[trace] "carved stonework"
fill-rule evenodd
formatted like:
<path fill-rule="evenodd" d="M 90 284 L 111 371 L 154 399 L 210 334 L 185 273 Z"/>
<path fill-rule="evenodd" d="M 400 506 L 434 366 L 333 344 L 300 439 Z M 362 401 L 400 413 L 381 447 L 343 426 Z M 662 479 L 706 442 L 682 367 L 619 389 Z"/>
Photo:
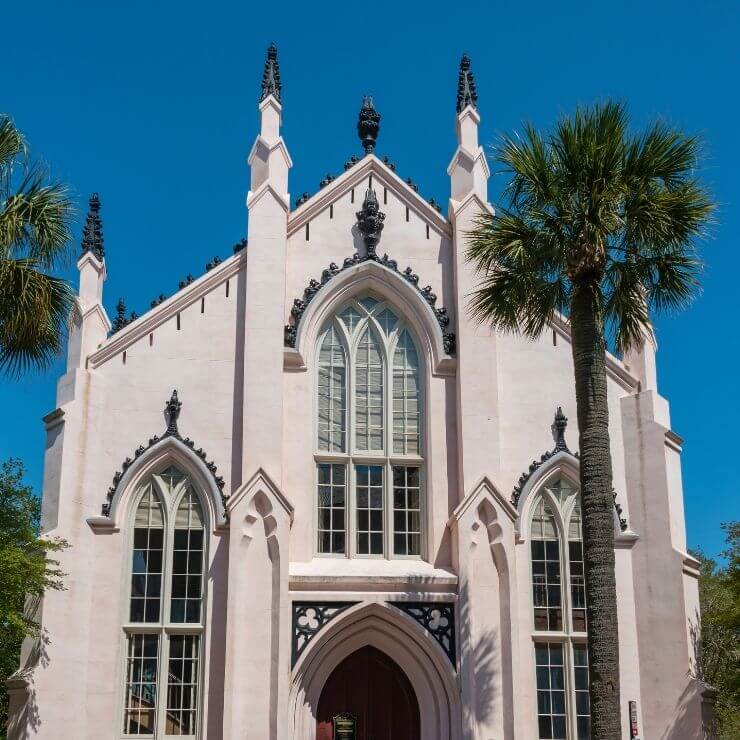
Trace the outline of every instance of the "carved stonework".
<path fill-rule="evenodd" d="M 372 259 L 375 255 L 377 245 L 380 239 L 384 225 L 385 215 L 379 208 L 379 204 L 374 189 L 368 188 L 366 192 L 361 210 L 356 213 L 358 223 L 358 227 L 362 235 L 367 251 L 368 256 Z"/>
<path fill-rule="evenodd" d="M 102 228 L 102 221 L 100 217 L 100 201 L 98 193 L 93 193 L 89 200 L 89 209 L 83 229 L 81 245 L 82 254 L 90 252 L 101 262 L 104 258 L 104 244 Z"/>
<path fill-rule="evenodd" d="M 451 602 L 389 602 L 396 608 L 404 612 L 410 616 L 426 630 L 436 642 L 440 645 L 454 667 L 456 667 L 455 611 L 455 605 Z"/>
<path fill-rule="evenodd" d="M 458 84 L 456 109 L 458 113 L 462 112 L 467 106 L 477 107 L 477 101 L 478 97 L 475 82 L 471 68 L 471 64 L 470 59 L 467 54 L 463 54 L 460 63 Z"/>
<path fill-rule="evenodd" d="M 371 96 L 364 96 L 362 106 L 359 115 L 357 130 L 364 149 L 366 154 L 371 153 L 375 150 L 381 117 L 374 106 L 373 100 Z"/>
<path fill-rule="evenodd" d="M 531 476 L 545 463 L 560 452 L 566 452 L 578 460 L 580 452 L 571 452 L 566 443 L 565 436 L 568 420 L 562 411 L 562 407 L 558 406 L 555 414 L 553 423 L 551 427 L 555 444 L 554 448 L 542 454 L 539 460 L 534 460 L 530 465 L 527 471 L 521 475 L 512 493 L 511 502 L 517 508 L 523 490 Z M 616 502 L 617 491 L 613 491 L 614 505 L 621 531 L 625 531 L 628 526 L 626 519 L 622 515 L 622 506 Z"/>
<path fill-rule="evenodd" d="M 267 53 L 261 86 L 261 91 L 260 102 L 272 95 L 279 101 L 281 101 L 281 92 L 282 88 L 277 53 L 277 46 L 272 42 L 268 48 Z"/>
<path fill-rule="evenodd" d="M 291 315 L 292 323 L 284 326 L 284 346 L 289 347 L 295 347 L 298 329 L 301 320 L 310 303 L 321 289 L 325 285 L 335 276 L 345 270 L 367 261 L 373 261 L 398 274 L 415 287 L 432 309 L 442 332 L 444 350 L 447 355 L 454 355 L 456 350 L 456 343 L 455 334 L 447 330 L 450 320 L 447 311 L 444 307 L 436 307 L 437 296 L 429 285 L 419 289 L 419 276 L 408 267 L 399 272 L 397 261 L 390 258 L 385 254 L 379 258 L 375 253 L 362 256 L 357 253 L 351 257 L 345 259 L 341 268 L 336 263 L 332 263 L 322 273 L 320 282 L 312 278 L 304 290 L 303 299 L 294 299 Z"/>
<path fill-rule="evenodd" d="M 304 602 L 294 601 L 292 605 L 292 636 L 291 665 L 294 666 L 303 652 L 310 642 L 322 628 L 338 615 L 358 602 Z"/>
<path fill-rule="evenodd" d="M 165 407 L 165 413 L 167 417 L 167 428 L 161 437 L 156 435 L 149 439 L 146 446 L 141 445 L 135 450 L 133 458 L 127 457 L 121 465 L 121 469 L 114 474 L 112 484 L 107 493 L 105 502 L 100 509 L 103 516 L 110 516 L 111 503 L 117 491 L 119 483 L 130 466 L 137 459 L 145 452 L 159 442 L 169 437 L 173 437 L 179 440 L 195 453 L 203 462 L 210 473 L 220 493 L 225 516 L 229 518 L 226 509 L 226 497 L 223 491 L 225 483 L 224 478 L 217 474 L 217 466 L 207 459 L 207 455 L 202 448 L 196 448 L 194 441 L 187 437 L 183 438 L 178 431 L 177 423 L 182 405 L 178 397 L 177 391 L 174 390 Z"/>

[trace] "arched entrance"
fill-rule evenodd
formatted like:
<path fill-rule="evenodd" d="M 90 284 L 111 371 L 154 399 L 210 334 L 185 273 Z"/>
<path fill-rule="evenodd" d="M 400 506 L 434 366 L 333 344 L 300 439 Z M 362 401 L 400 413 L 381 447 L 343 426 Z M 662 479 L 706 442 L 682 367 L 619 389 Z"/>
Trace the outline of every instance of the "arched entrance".
<path fill-rule="evenodd" d="M 388 740 L 420 740 L 420 723 L 419 708 L 416 695 L 404 671 L 387 655 L 374 647 L 367 645 L 347 656 L 333 671 L 323 687 L 318 705 L 316 740 Z M 340 726 L 343 719 L 347 734 L 342 734 Z"/>

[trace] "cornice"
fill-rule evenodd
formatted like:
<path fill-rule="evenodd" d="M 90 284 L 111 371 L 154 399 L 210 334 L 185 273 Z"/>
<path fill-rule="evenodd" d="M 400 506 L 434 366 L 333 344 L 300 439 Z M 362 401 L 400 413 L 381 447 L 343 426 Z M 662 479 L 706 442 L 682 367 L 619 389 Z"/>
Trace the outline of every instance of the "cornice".
<path fill-rule="evenodd" d="M 450 222 L 385 164 L 373 154 L 368 154 L 355 165 L 341 174 L 308 200 L 290 213 L 288 221 L 288 237 L 299 230 L 309 221 L 315 217 L 372 173 L 382 184 L 390 190 L 406 205 L 417 212 L 425 219 L 442 235 L 450 237 L 452 233 Z"/>
<path fill-rule="evenodd" d="M 97 315 L 101 321 L 106 331 L 109 332 L 112 327 L 111 323 L 103 306 L 98 302 L 97 302 L 85 308 L 81 312 L 81 317 L 83 321 L 93 315 Z"/>
<path fill-rule="evenodd" d="M 241 501 L 247 497 L 254 491 L 262 490 L 269 493 L 276 503 L 277 502 L 289 519 L 292 525 L 294 514 L 294 507 L 290 501 L 264 469 L 260 467 L 249 480 L 232 493 L 227 499 L 225 504 L 225 508 L 228 516 Z"/>
<path fill-rule="evenodd" d="M 251 210 L 267 193 L 271 194 L 287 214 L 290 212 L 289 196 L 287 193 L 283 194 L 278 192 L 269 181 L 264 183 L 255 191 L 249 191 L 246 203 L 248 209 Z"/>
<path fill-rule="evenodd" d="M 100 366 L 155 329 L 199 299 L 236 274 L 246 265 L 246 249 L 225 260 L 208 272 L 128 325 L 104 342 L 101 347 L 88 357 L 88 369 L 94 369 Z"/>
<path fill-rule="evenodd" d="M 284 158 L 288 168 L 292 168 L 293 162 L 283 138 L 279 137 L 276 141 L 271 142 L 260 134 L 258 134 L 247 158 L 247 163 L 252 167 L 253 160 L 257 147 L 261 145 L 271 154 L 276 151 L 280 151 Z"/>
<path fill-rule="evenodd" d="M 459 201 L 452 198 L 449 199 L 449 206 L 450 222 L 455 224 L 462 212 L 472 203 L 477 205 L 479 209 L 487 212 L 492 216 L 496 215 L 493 207 L 476 192 L 472 191 L 466 197 Z"/>
<path fill-rule="evenodd" d="M 481 146 L 474 153 L 461 144 L 457 148 L 447 168 L 447 175 L 452 176 L 455 167 L 460 159 L 467 160 L 472 168 L 476 163 L 480 163 L 485 174 L 487 180 L 490 176 L 490 169 L 485 156 L 484 150 Z"/>
<path fill-rule="evenodd" d="M 665 432 L 665 442 L 668 447 L 681 454 L 684 439 L 670 429 Z"/>
<path fill-rule="evenodd" d="M 452 528 L 455 527 L 469 509 L 487 493 L 494 499 L 499 509 L 503 511 L 513 523 L 517 519 L 518 513 L 515 507 L 505 498 L 496 485 L 492 482 L 488 476 L 483 476 L 466 497 L 458 504 L 448 522 L 448 527 Z"/>

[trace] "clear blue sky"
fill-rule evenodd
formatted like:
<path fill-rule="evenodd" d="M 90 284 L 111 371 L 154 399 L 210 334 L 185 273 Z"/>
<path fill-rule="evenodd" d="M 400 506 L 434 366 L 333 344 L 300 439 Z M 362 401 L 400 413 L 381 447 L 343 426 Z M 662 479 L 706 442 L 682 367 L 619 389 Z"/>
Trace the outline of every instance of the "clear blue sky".
<path fill-rule="evenodd" d="M 412 176 L 424 193 L 445 204 L 450 190 L 445 169 L 454 150 L 454 106 L 458 58 L 464 50 L 471 55 L 478 85 L 484 144 L 528 120 L 543 128 L 576 105 L 614 97 L 628 103 L 638 127 L 660 116 L 688 132 L 701 134 L 706 142 L 703 175 L 720 204 L 719 221 L 705 247 L 704 293 L 685 314 L 658 319 L 660 388 L 672 403 L 673 428 L 686 439 L 683 461 L 689 543 L 714 554 L 722 548 L 720 522 L 740 517 L 738 483 L 734 472 L 740 404 L 737 384 L 740 355 L 737 321 L 740 168 L 737 35 L 740 30 L 740 5 L 734 0 L 622 2 L 397 2 L 243 3 L 143 2 L 53 2 L 38 0 L 32 16 L 26 3 L 8 3 L 2 10 L 5 72 L 0 90 L 0 110 L 9 112 L 53 173 L 73 185 L 82 220 L 90 191 L 101 192 L 108 270 L 104 299 L 110 316 L 120 295 L 140 314 L 159 293 L 172 294 L 188 271 L 198 276 L 213 255 L 226 256 L 245 231 L 246 157 L 256 134 L 258 91 L 266 45 L 278 42 L 283 83 L 284 135 L 295 164 L 291 174 L 291 196 L 316 189 L 325 173 L 339 173 L 347 156 L 360 150 L 354 127 L 362 93 L 371 92 L 383 117 L 378 150 L 394 159 L 402 176 Z M 53 409 L 60 363 L 51 372 L 16 382 L 0 380 L 0 460 L 12 455 L 26 461 L 29 482 L 40 489 L 44 436 L 41 416 Z M 491 198 L 496 200 L 503 178 L 492 177 Z"/>

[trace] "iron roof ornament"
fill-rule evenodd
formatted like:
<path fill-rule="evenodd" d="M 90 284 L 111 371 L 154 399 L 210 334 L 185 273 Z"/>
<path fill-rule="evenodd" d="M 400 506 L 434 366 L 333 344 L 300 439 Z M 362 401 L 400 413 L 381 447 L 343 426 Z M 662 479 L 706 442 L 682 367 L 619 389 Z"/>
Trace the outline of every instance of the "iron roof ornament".
<path fill-rule="evenodd" d="M 279 65 L 277 55 L 277 45 L 273 42 L 268 46 L 261 87 L 260 103 L 272 94 L 276 98 L 278 102 L 281 102 L 281 92 L 282 86 L 280 76 Z"/>
<path fill-rule="evenodd" d="M 196 448 L 193 440 L 188 437 L 183 438 L 178 430 L 177 423 L 182 405 L 178 397 L 177 391 L 174 390 L 165 407 L 165 413 L 167 417 L 167 428 L 162 436 L 155 435 L 149 439 L 147 446 L 141 445 L 134 451 L 134 458 L 128 457 L 123 461 L 120 470 L 114 474 L 111 485 L 107 492 L 106 499 L 101 508 L 101 516 L 110 516 L 112 502 L 123 476 L 136 459 L 162 440 L 172 437 L 178 440 L 191 450 L 201 459 L 211 475 L 220 495 L 225 517 L 228 520 L 228 513 L 226 509 L 227 497 L 224 493 L 225 480 L 222 476 L 218 475 L 217 466 L 211 461 L 207 459 L 207 453 L 200 447 Z"/>
<path fill-rule="evenodd" d="M 563 412 L 562 407 L 558 406 L 556 412 L 552 426 L 553 434 L 555 441 L 555 446 L 554 451 L 558 452 L 561 451 L 571 452 L 570 451 L 565 440 L 565 433 L 568 421 Z"/>
<path fill-rule="evenodd" d="M 178 398 L 177 390 L 173 390 L 172 394 L 165 407 L 165 413 L 168 421 L 166 435 L 179 436 L 178 427 L 177 423 L 182 405 Z"/>
<path fill-rule="evenodd" d="M 463 54 L 460 62 L 458 84 L 456 109 L 458 113 L 462 112 L 468 105 L 477 108 L 477 102 L 478 96 L 475 82 L 471 67 L 471 62 L 470 58 L 467 54 Z"/>
<path fill-rule="evenodd" d="M 377 244 L 379 243 L 381 235 L 384 226 L 385 214 L 379 210 L 379 203 L 374 189 L 368 188 L 366 192 L 361 210 L 356 213 L 358 224 L 358 228 L 362 235 L 367 251 L 368 256 L 371 260 L 375 258 Z"/>
<path fill-rule="evenodd" d="M 102 229 L 102 222 L 100 216 L 100 207 L 101 205 L 98 193 L 93 193 L 89 199 L 89 209 L 83 229 L 81 244 L 82 255 L 89 252 L 102 262 L 105 253 Z"/>
<path fill-rule="evenodd" d="M 362 106 L 360 110 L 357 128 L 359 137 L 364 148 L 366 154 L 372 153 L 375 149 L 381 117 L 374 106 L 373 98 L 368 95 L 364 96 Z"/>

